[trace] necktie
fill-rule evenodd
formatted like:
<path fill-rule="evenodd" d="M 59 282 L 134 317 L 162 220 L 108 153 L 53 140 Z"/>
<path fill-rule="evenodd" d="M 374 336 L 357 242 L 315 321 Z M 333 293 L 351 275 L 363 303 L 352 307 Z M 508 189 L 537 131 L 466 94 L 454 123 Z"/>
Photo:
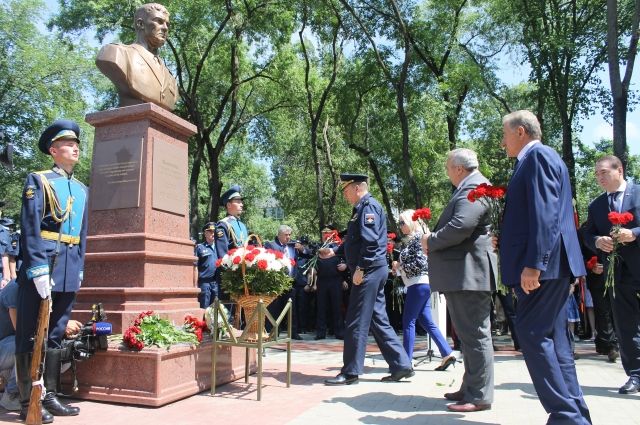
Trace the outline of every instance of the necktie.
<path fill-rule="evenodd" d="M 519 162 L 519 160 L 517 157 L 513 165 L 513 169 L 515 172 L 515 168 L 516 169 Z"/>
<path fill-rule="evenodd" d="M 616 204 L 617 198 L 619 193 L 622 193 L 620 192 L 613 192 L 608 195 L 609 199 L 609 207 L 610 211 L 617 211 Z"/>

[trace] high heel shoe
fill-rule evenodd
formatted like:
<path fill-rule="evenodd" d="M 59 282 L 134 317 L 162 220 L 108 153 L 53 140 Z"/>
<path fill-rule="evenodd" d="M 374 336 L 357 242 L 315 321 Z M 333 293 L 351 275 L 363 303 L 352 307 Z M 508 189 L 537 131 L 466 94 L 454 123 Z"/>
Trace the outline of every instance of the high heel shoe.
<path fill-rule="evenodd" d="M 441 364 L 439 366 L 435 368 L 435 371 L 446 371 L 447 368 L 451 365 L 455 366 L 456 361 L 456 357 L 452 355 L 449 355 L 443 359 Z"/>

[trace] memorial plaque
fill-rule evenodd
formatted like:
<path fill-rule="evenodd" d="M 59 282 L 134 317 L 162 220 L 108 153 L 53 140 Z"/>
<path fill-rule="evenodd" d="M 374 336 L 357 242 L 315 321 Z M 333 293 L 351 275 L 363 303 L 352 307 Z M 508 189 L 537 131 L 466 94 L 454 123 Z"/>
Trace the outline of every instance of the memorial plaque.
<path fill-rule="evenodd" d="M 102 141 L 94 145 L 94 161 L 91 185 L 99 188 L 90 199 L 91 210 L 105 210 L 127 208 L 137 208 L 140 203 L 140 191 L 141 169 L 143 139 L 139 137 L 131 137 L 131 138 Z"/>
<path fill-rule="evenodd" d="M 187 214 L 188 201 L 187 196 L 188 158 L 186 149 L 182 149 L 167 142 L 161 139 L 154 138 L 153 151 L 152 208 L 178 214 L 183 216 Z"/>

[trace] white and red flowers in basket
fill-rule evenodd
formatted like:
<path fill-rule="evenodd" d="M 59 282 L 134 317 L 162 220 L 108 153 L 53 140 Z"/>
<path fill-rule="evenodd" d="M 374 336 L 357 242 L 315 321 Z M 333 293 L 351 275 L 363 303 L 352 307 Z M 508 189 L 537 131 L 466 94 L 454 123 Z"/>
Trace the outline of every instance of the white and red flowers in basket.
<path fill-rule="evenodd" d="M 249 246 L 246 248 L 238 248 L 229 250 L 227 254 L 222 258 L 217 260 L 216 267 L 222 266 L 225 269 L 234 271 L 238 269 L 244 260 L 246 268 L 254 267 L 264 271 L 280 271 L 284 268 L 288 270 L 295 265 L 295 260 L 284 257 L 282 252 L 277 251 L 260 247 Z"/>

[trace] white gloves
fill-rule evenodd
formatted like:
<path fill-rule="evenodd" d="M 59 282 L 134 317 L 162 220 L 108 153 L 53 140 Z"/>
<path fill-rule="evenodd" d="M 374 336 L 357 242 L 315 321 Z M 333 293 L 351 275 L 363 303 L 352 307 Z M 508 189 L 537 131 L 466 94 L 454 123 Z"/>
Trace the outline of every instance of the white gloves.
<path fill-rule="evenodd" d="M 34 278 L 33 280 L 37 290 L 42 299 L 50 298 L 51 294 L 51 290 L 55 284 L 52 278 L 51 281 L 48 274 L 42 275 Z"/>

